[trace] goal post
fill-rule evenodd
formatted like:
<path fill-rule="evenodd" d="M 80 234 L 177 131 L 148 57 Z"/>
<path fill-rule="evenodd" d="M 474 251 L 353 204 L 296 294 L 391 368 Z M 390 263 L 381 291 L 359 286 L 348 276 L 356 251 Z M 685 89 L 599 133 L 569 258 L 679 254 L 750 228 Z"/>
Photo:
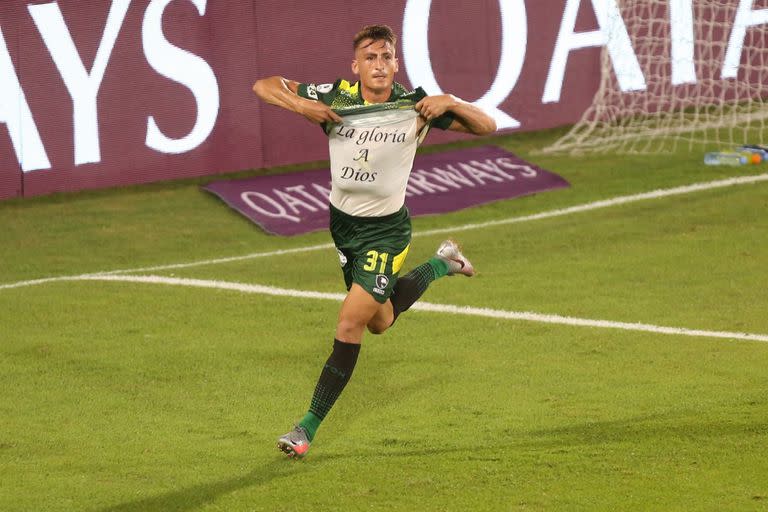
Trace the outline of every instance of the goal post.
<path fill-rule="evenodd" d="M 593 152 L 634 153 L 660 153 L 685 148 L 731 149 L 735 145 L 749 143 L 768 143 L 768 3 L 761 0 L 618 0 L 619 10 L 646 82 L 644 90 L 622 91 L 612 57 L 604 46 L 601 55 L 601 79 L 592 103 L 569 132 L 542 152 L 575 154 Z"/>

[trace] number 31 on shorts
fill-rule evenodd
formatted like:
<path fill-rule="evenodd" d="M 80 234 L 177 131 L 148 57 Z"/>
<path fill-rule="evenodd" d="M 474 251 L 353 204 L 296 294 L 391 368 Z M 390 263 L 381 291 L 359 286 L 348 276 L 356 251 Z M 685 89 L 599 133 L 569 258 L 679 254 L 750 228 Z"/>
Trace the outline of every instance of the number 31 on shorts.
<path fill-rule="evenodd" d="M 376 271 L 377 265 L 380 262 L 378 273 L 385 273 L 386 265 L 389 258 L 389 253 L 380 253 L 374 250 L 371 250 L 366 253 L 367 258 L 366 263 L 362 270 L 369 271 Z"/>

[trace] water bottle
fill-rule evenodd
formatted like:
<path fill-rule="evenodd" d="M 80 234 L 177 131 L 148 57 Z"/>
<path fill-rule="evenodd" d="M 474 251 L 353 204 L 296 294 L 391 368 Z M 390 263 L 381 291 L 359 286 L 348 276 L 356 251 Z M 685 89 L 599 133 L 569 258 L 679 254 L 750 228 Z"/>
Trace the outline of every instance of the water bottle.
<path fill-rule="evenodd" d="M 768 157 L 768 148 L 763 146 L 753 145 L 744 145 L 736 148 L 736 151 L 738 151 L 750 154 L 750 163 L 757 164 L 765 161 Z"/>
<path fill-rule="evenodd" d="M 736 166 L 748 164 L 748 157 L 742 154 L 733 152 L 711 152 L 704 155 L 704 163 L 707 165 L 721 165 Z"/>

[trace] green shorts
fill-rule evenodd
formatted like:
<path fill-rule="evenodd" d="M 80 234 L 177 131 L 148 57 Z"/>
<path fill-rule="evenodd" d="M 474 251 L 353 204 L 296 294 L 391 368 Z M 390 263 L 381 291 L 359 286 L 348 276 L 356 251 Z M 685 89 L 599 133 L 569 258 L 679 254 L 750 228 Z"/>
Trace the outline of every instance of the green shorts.
<path fill-rule="evenodd" d="M 356 282 L 380 303 L 384 303 L 390 296 L 409 249 L 411 238 L 411 223 L 409 213 L 405 205 L 396 213 L 381 217 L 358 217 L 347 214 L 330 205 L 330 231 L 338 252 L 347 290 Z"/>

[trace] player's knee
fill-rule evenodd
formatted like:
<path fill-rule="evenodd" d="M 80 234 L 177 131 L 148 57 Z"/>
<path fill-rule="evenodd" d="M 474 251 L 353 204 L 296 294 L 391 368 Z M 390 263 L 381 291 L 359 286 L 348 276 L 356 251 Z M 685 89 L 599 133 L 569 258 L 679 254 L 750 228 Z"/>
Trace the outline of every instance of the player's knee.
<path fill-rule="evenodd" d="M 357 339 L 361 335 L 365 328 L 365 324 L 361 324 L 353 320 L 347 319 L 340 319 L 337 325 L 337 338 L 344 340 Z"/>

